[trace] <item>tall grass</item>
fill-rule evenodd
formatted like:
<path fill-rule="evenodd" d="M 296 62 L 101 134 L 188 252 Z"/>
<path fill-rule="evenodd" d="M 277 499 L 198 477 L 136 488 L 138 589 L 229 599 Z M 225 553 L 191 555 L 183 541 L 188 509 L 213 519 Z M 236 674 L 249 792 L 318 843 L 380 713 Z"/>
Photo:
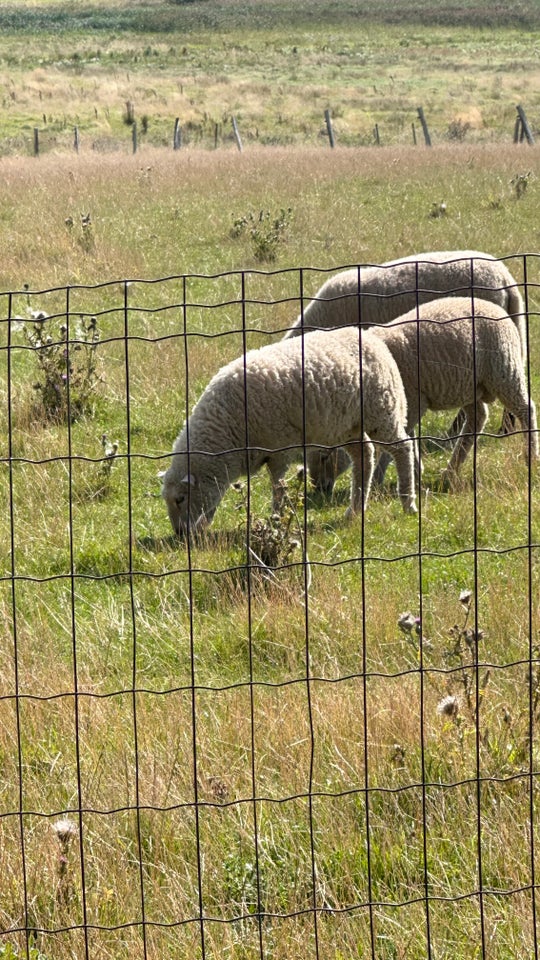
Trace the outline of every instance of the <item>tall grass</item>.
<path fill-rule="evenodd" d="M 28 318 L 27 309 L 97 318 L 99 383 L 86 416 L 67 423 L 37 415 L 37 364 L 16 323 L 1 331 L 2 492 L 0 605 L 4 627 L 0 640 L 0 955 L 50 958 L 195 957 L 422 957 L 447 956 L 532 956 L 536 939 L 531 885 L 538 836 L 535 779 L 537 768 L 538 476 L 522 458 L 520 437 L 483 438 L 457 492 L 438 489 L 445 450 L 426 453 L 420 521 L 403 516 L 389 485 L 354 524 L 346 524 L 347 478 L 342 478 L 330 503 L 309 493 L 299 529 L 311 570 L 304 576 L 301 546 L 271 582 L 247 568 L 245 491 L 229 491 L 206 538 L 189 549 L 172 537 L 157 478 L 187 410 L 220 364 L 249 346 L 275 339 L 298 314 L 300 297 L 314 293 L 329 269 L 434 248 L 479 248 L 506 257 L 518 280 L 527 279 L 532 393 L 539 394 L 537 208 L 538 162 L 535 150 L 465 146 L 432 149 L 190 151 L 188 155 L 149 149 L 145 158 L 116 155 L 2 160 L 1 316 Z M 258 260 L 249 235 L 234 236 L 235 218 L 290 208 L 293 215 L 271 271 Z M 270 485 L 261 473 L 250 484 L 252 516 L 268 516 Z M 117 456 L 105 476 L 103 435 L 118 443 Z M 427 417 L 423 432 L 439 435 L 448 418 Z M 397 620 L 407 610 L 422 622 L 404 634 Z M 81 215 L 91 214 L 92 244 L 85 237 Z M 519 198 L 512 180 L 532 171 Z M 495 434 L 501 413 L 495 409 L 489 424 Z M 442 199 L 446 215 L 430 216 Z"/>

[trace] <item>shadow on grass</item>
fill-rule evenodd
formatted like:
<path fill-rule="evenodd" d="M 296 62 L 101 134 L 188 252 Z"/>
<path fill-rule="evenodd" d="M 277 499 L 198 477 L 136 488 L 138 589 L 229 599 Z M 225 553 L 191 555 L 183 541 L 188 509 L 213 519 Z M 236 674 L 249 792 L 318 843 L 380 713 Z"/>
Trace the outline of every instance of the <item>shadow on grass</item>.
<path fill-rule="evenodd" d="M 217 529 L 191 534 L 191 547 L 200 550 L 208 549 L 209 551 L 224 550 L 241 547 L 245 544 L 245 532 L 239 529 L 228 531 Z M 145 536 L 137 538 L 136 543 L 137 548 L 153 553 L 160 553 L 166 551 L 176 551 L 188 548 L 188 537 L 170 534 L 162 537 Z"/>

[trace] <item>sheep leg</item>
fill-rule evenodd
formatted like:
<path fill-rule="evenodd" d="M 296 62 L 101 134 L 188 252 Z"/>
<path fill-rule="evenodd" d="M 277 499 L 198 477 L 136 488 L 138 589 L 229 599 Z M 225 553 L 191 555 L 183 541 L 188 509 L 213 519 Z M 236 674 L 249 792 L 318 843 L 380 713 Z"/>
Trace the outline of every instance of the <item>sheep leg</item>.
<path fill-rule="evenodd" d="M 505 406 L 505 412 L 509 412 L 511 417 L 513 415 L 518 419 L 524 434 L 525 447 L 527 458 L 530 452 L 531 459 L 537 459 L 539 455 L 539 447 L 537 427 L 536 407 L 532 399 L 528 397 L 526 389 L 520 385 L 514 392 L 513 398 L 503 389 L 498 391 L 498 397 Z"/>
<path fill-rule="evenodd" d="M 466 417 L 463 409 L 460 409 L 456 415 L 446 435 L 447 439 L 453 445 L 457 443 L 460 433 L 462 432 Z"/>
<path fill-rule="evenodd" d="M 364 434 L 363 442 L 358 442 L 348 445 L 344 448 L 351 459 L 352 463 L 351 497 L 350 504 L 346 512 L 346 519 L 350 518 L 361 510 L 366 508 L 372 483 L 375 460 L 374 446 Z"/>
<path fill-rule="evenodd" d="M 513 413 L 509 410 L 505 408 L 502 416 L 501 425 L 498 431 L 500 435 L 506 435 L 510 434 L 515 431 L 515 417 Z"/>
<path fill-rule="evenodd" d="M 387 469 L 392 459 L 391 454 L 385 449 L 381 449 L 375 469 L 374 476 L 374 483 L 379 486 L 383 484 Z"/>
<path fill-rule="evenodd" d="M 390 446 L 391 453 L 395 461 L 398 477 L 398 494 L 401 500 L 404 513 L 417 513 L 415 493 L 415 466 L 420 474 L 420 465 L 417 452 L 417 442 L 414 437 L 404 433 L 400 441 Z"/>
<path fill-rule="evenodd" d="M 457 414 L 447 432 L 447 438 L 452 444 L 456 443 L 463 428 L 465 421 L 465 414 L 462 408 Z M 501 423 L 498 433 L 501 435 L 507 435 L 515 431 L 515 416 L 509 409 L 505 408 L 503 412 Z"/>
<path fill-rule="evenodd" d="M 524 408 L 515 412 L 524 431 L 525 448 L 527 457 L 533 460 L 538 459 L 539 455 L 539 450 L 538 429 L 535 404 L 530 397 Z"/>
<path fill-rule="evenodd" d="M 272 508 L 273 512 L 278 513 L 282 512 L 286 489 L 286 485 L 283 479 L 290 461 L 290 456 L 287 456 L 285 452 L 281 453 L 278 452 L 269 457 L 266 463 L 272 484 Z"/>
<path fill-rule="evenodd" d="M 387 469 L 392 459 L 396 460 L 391 451 L 386 448 L 382 448 L 374 471 L 374 483 L 379 486 L 383 484 Z M 418 477 L 422 470 L 420 454 L 420 446 L 418 441 L 415 436 L 415 431 L 411 430 L 408 435 L 414 443 L 413 444 L 415 466 L 417 473 Z"/>
<path fill-rule="evenodd" d="M 463 430 L 458 439 L 447 467 L 444 476 L 452 483 L 455 479 L 463 463 L 474 444 L 477 437 L 482 431 L 487 421 L 488 415 L 488 405 L 479 399 L 475 404 L 469 404 L 464 407 L 465 419 Z"/>

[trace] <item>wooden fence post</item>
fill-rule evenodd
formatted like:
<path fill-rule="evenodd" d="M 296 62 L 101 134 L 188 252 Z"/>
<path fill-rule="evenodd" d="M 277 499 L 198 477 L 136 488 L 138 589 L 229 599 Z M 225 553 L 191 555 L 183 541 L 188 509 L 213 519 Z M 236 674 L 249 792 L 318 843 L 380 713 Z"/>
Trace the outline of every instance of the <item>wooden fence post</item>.
<path fill-rule="evenodd" d="M 79 135 L 78 128 L 76 125 L 74 128 L 74 148 L 76 153 L 78 154 L 79 152 Z"/>
<path fill-rule="evenodd" d="M 517 105 L 516 108 L 521 125 L 521 129 L 526 138 L 529 145 L 534 145 L 535 142 L 533 134 L 526 117 L 524 109 L 521 105 Z M 520 140 L 524 139 L 520 135 Z"/>
<path fill-rule="evenodd" d="M 330 146 L 334 149 L 335 143 L 334 134 L 332 124 L 332 122 L 329 109 L 325 109 L 325 119 L 328 135 Z"/>
<path fill-rule="evenodd" d="M 377 145 L 380 146 L 380 140 L 379 127 L 377 123 L 376 123 L 374 127 L 374 138 Z"/>
<path fill-rule="evenodd" d="M 431 147 L 431 140 L 427 124 L 422 107 L 417 108 L 418 117 L 422 126 L 424 137 L 426 147 Z"/>
<path fill-rule="evenodd" d="M 242 152 L 243 146 L 242 148 L 242 143 L 239 132 L 237 122 L 235 117 L 233 115 L 232 122 L 233 130 L 236 142 L 239 152 Z"/>
<path fill-rule="evenodd" d="M 214 131 L 214 148 L 217 150 L 220 133 L 220 125 L 217 121 L 215 124 Z"/>
<path fill-rule="evenodd" d="M 33 132 L 33 144 L 34 156 L 39 156 L 39 129 L 34 127 Z"/>
<path fill-rule="evenodd" d="M 132 130 L 132 151 L 134 155 L 137 151 L 137 125 L 136 121 L 133 121 Z"/>
<path fill-rule="evenodd" d="M 416 129 L 414 121 L 412 123 L 412 131 L 413 145 L 416 146 L 417 144 Z"/>
<path fill-rule="evenodd" d="M 173 139 L 173 148 L 175 151 L 181 148 L 182 142 L 182 136 L 180 122 L 178 116 L 175 121 Z"/>

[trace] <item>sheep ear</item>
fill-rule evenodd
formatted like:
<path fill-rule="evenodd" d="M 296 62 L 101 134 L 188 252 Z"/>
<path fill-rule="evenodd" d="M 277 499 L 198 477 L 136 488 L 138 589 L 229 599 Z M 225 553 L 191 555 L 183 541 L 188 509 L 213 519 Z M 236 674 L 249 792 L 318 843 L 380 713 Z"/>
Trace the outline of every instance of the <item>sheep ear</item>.
<path fill-rule="evenodd" d="M 191 474 L 186 474 L 181 481 L 182 484 L 189 484 L 194 486 L 196 483 L 196 478 Z"/>

